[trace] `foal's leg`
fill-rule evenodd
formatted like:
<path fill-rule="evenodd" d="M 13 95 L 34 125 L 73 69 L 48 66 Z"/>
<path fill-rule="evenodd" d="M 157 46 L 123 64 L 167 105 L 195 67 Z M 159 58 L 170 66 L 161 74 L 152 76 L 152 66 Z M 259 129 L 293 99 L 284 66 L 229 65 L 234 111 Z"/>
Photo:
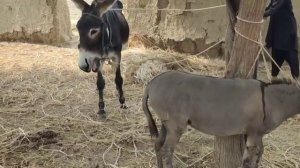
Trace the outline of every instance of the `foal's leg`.
<path fill-rule="evenodd" d="M 256 161 L 257 163 L 257 167 L 259 167 L 260 163 L 264 150 L 263 141 L 262 140 L 262 136 L 258 143 L 259 149 L 260 149 L 258 155 L 258 157 Z"/>
<path fill-rule="evenodd" d="M 101 66 L 100 69 L 97 74 L 97 86 L 99 93 L 99 104 L 98 102 L 99 109 L 98 113 L 101 117 L 106 118 L 106 113 L 104 108 L 105 108 L 104 98 L 103 97 L 105 85 L 105 81 L 101 71 Z"/>
<path fill-rule="evenodd" d="M 246 145 L 243 156 L 243 160 L 242 167 L 245 168 L 258 168 L 259 162 L 263 152 L 262 136 L 254 135 L 247 135 Z"/>
<path fill-rule="evenodd" d="M 186 127 L 186 125 L 179 127 L 177 124 L 179 123 L 175 123 L 168 121 L 167 121 L 163 123 L 165 125 L 166 129 L 166 136 L 165 141 L 162 147 L 161 148 L 160 153 L 162 157 L 163 164 L 163 168 L 173 168 L 172 160 L 174 151 L 177 143 L 179 142 L 180 138 L 184 131 Z"/>
<path fill-rule="evenodd" d="M 117 52 L 115 57 L 112 58 L 113 64 L 113 68 L 115 71 L 115 80 L 116 88 L 118 92 L 119 96 L 119 101 L 121 105 L 120 108 L 125 109 L 127 109 L 128 108 L 125 103 L 125 99 L 123 90 L 122 86 L 123 88 L 123 79 L 121 75 L 121 70 L 120 66 L 121 58 L 121 52 Z"/>
<path fill-rule="evenodd" d="M 162 124 L 160 133 L 157 139 L 156 138 L 155 146 L 155 150 L 157 158 L 157 160 L 158 168 L 163 168 L 163 162 L 161 154 L 161 150 L 160 152 L 162 146 L 163 146 L 164 143 L 166 138 L 166 132 L 167 134 L 165 126 Z"/>

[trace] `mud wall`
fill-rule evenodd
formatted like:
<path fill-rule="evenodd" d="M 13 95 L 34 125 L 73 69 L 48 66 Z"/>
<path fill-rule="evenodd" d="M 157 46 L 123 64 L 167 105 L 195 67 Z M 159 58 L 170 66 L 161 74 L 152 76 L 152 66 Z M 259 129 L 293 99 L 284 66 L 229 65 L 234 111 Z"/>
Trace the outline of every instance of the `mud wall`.
<path fill-rule="evenodd" d="M 125 12 L 131 27 L 131 34 L 136 36 L 143 41 L 145 45 L 150 46 L 154 45 L 165 49 L 170 48 L 180 52 L 193 54 L 198 53 L 209 46 L 214 44 L 224 39 L 227 27 L 227 18 L 226 9 L 224 6 L 223 8 L 211 9 L 208 10 L 188 12 L 175 11 L 129 11 Z M 156 9 L 160 8 L 193 9 L 203 8 L 225 4 L 225 0 L 146 0 L 138 0 L 134 1 L 128 0 L 123 0 L 126 8 L 135 8 Z M 294 4 L 294 11 L 298 21 L 298 26 L 299 28 L 300 16 L 300 0 L 293 0 Z M 209 52 L 209 56 L 219 56 L 223 55 L 223 45 L 220 45 L 213 50 Z"/>
<path fill-rule="evenodd" d="M 126 13 L 131 29 L 132 34 L 136 34 L 141 35 L 147 38 L 146 44 L 156 44 L 162 48 L 170 48 L 180 52 L 189 53 L 196 53 L 203 50 L 206 47 L 223 39 L 225 34 L 226 21 L 226 8 L 221 8 L 199 11 L 155 11 L 157 10 L 149 11 L 130 11 Z M 180 9 L 194 9 L 220 5 L 224 4 L 224 0 L 165 0 L 138 0 L 136 1 L 124 0 L 127 8 L 146 8 L 157 9 L 161 8 Z"/>
<path fill-rule="evenodd" d="M 61 43 L 70 40 L 71 36 L 71 28 L 69 12 L 66 0 L 2 0 L 0 2 L 0 18 L 1 22 L 0 27 L 0 41 L 20 41 L 52 44 L 53 43 Z"/>

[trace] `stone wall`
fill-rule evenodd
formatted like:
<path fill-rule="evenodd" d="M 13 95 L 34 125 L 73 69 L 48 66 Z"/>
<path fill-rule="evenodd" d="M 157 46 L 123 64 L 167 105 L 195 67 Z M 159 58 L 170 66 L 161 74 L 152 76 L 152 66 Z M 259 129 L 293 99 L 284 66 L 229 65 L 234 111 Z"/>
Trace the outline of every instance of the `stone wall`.
<path fill-rule="evenodd" d="M 66 0 L 0 0 L 0 18 L 1 22 L 0 27 L 0 41 L 21 41 L 26 42 L 45 43 L 49 44 L 58 43 L 62 43 L 70 40 L 71 36 L 71 28 L 69 12 Z"/>

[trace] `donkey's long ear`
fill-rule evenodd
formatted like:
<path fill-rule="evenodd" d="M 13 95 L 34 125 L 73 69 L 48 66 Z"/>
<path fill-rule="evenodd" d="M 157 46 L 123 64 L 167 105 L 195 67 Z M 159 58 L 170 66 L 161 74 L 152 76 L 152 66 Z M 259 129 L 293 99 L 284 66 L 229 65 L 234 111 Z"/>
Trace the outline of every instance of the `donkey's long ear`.
<path fill-rule="evenodd" d="M 89 7 L 89 4 L 87 3 L 83 0 L 72 0 L 72 1 L 80 10 L 84 10 L 85 8 Z"/>
<path fill-rule="evenodd" d="M 100 14 L 101 16 L 109 10 L 113 5 L 116 1 L 117 0 L 95 0 L 95 3 L 96 1 L 98 7 L 99 7 Z"/>

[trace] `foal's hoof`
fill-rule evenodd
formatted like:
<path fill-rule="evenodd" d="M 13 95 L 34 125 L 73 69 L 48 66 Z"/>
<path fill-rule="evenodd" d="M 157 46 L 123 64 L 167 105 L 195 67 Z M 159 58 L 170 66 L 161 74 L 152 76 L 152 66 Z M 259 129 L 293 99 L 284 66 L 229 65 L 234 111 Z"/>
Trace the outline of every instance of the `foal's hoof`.
<path fill-rule="evenodd" d="M 123 109 L 128 109 L 128 106 L 125 104 L 121 104 L 120 108 Z"/>
<path fill-rule="evenodd" d="M 106 119 L 107 118 L 107 114 L 106 114 L 105 110 L 99 110 L 98 114 L 101 119 Z"/>

